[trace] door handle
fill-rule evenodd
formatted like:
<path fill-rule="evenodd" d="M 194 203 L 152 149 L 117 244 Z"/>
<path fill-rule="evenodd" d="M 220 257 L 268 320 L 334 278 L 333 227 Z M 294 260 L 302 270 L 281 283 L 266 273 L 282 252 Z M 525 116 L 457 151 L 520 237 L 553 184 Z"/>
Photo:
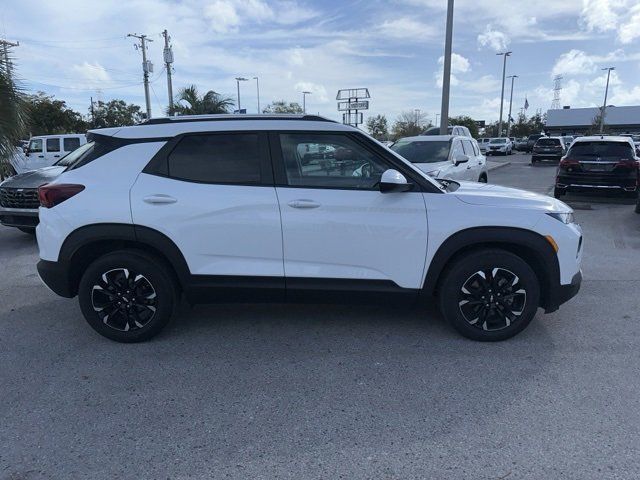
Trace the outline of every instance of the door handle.
<path fill-rule="evenodd" d="M 143 201 L 150 204 L 169 204 L 176 203 L 177 199 L 168 195 L 162 194 L 154 194 L 156 195 L 151 195 L 143 197 Z"/>
<path fill-rule="evenodd" d="M 44 155 L 38 155 L 39 158 L 44 158 Z"/>
<path fill-rule="evenodd" d="M 59 155 L 54 155 L 55 158 L 59 158 L 61 156 Z"/>
<path fill-rule="evenodd" d="M 301 200 L 295 200 L 288 202 L 288 205 L 293 208 L 308 209 L 316 208 L 320 207 L 320 204 L 311 200 L 303 199 L 299 199 Z"/>

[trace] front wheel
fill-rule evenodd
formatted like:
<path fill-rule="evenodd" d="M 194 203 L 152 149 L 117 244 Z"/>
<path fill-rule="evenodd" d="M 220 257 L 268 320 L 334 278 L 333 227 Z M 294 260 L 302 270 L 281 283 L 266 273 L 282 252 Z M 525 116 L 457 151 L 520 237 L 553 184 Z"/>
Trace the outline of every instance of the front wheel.
<path fill-rule="evenodd" d="M 555 187 L 554 190 L 554 198 L 559 198 L 565 195 L 566 193 L 566 191 L 562 189 Z"/>
<path fill-rule="evenodd" d="M 439 290 L 440 308 L 445 318 L 459 333 L 468 338 L 480 341 L 498 341 L 510 338 L 525 329 L 536 314 L 540 298 L 540 286 L 535 272 L 523 259 L 507 251 L 496 249 L 483 249 L 464 255 L 447 269 Z"/>
<path fill-rule="evenodd" d="M 635 209 L 635 213 L 640 214 L 640 193 L 637 199 Z"/>
<path fill-rule="evenodd" d="M 93 262 L 84 273 L 80 281 L 78 294 L 81 310 L 89 325 L 100 334 L 112 340 L 125 343 L 145 341 L 156 335 L 168 324 L 177 301 L 177 288 L 167 267 L 158 259 L 145 253 L 134 250 L 123 250 L 104 255 Z"/>

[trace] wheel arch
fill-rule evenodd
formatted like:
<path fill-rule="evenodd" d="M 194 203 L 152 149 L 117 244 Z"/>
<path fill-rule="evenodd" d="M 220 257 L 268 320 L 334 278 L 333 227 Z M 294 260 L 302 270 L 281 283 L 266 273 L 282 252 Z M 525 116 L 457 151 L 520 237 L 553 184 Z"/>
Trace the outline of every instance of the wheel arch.
<path fill-rule="evenodd" d="M 538 278 L 541 293 L 540 306 L 551 312 L 557 308 L 553 288 L 560 285 L 560 270 L 557 255 L 550 243 L 541 235 L 529 230 L 510 227 L 477 227 L 463 230 L 452 235 L 441 244 L 430 263 L 425 279 L 423 290 L 425 295 L 431 296 L 437 293 L 439 285 L 447 268 L 463 255 L 469 252 L 487 248 L 500 248 L 510 252 L 522 258 L 532 267 Z"/>
<path fill-rule="evenodd" d="M 151 228 L 128 224 L 94 224 L 81 227 L 72 232 L 65 240 L 61 248 L 58 261 L 62 265 L 66 265 L 68 291 L 73 297 L 77 294 L 79 282 L 82 275 L 91 262 L 103 255 L 117 250 L 128 249 L 140 250 L 156 257 L 162 261 L 172 274 L 177 284 L 183 288 L 187 281 L 190 273 L 186 260 L 174 242 L 162 233 Z"/>

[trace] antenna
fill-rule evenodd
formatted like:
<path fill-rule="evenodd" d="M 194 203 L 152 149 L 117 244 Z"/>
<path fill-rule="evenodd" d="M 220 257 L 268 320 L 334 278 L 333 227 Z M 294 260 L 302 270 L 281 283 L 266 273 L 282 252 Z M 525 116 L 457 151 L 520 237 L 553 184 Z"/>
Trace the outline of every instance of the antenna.
<path fill-rule="evenodd" d="M 553 100 L 551 106 L 552 110 L 561 108 L 560 103 L 560 95 L 562 88 L 562 82 L 563 76 L 557 74 L 554 78 L 554 90 L 553 88 L 554 93 Z"/>

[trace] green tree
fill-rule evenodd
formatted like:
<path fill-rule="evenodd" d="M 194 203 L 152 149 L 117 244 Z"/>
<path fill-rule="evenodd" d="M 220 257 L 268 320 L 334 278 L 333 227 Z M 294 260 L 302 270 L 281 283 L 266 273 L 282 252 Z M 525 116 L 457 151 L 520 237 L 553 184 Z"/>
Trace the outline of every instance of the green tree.
<path fill-rule="evenodd" d="M 229 113 L 234 103 L 230 97 L 226 97 L 212 90 L 206 92 L 202 97 L 195 85 L 191 85 L 180 89 L 174 101 L 174 112 L 178 115 L 220 114 Z"/>
<path fill-rule="evenodd" d="M 141 122 L 143 118 L 140 106 L 132 104 L 127 104 L 124 100 L 115 99 L 108 102 L 99 101 L 94 105 L 92 125 L 93 128 L 99 128 L 125 126 L 130 126 Z"/>
<path fill-rule="evenodd" d="M 9 160 L 15 153 L 15 148 L 19 140 L 24 139 L 27 135 L 28 111 L 28 106 L 21 89 L 12 78 L 9 72 L 9 67 L 3 54 L 0 58 L 0 180 L 2 180 L 12 171 Z"/>
<path fill-rule="evenodd" d="M 430 125 L 426 117 L 426 113 L 424 113 L 413 111 L 403 111 L 397 118 L 392 127 L 392 139 L 395 141 L 403 137 L 415 136 L 421 134 Z"/>
<path fill-rule="evenodd" d="M 455 117 L 449 117 L 449 125 L 454 126 L 458 125 L 461 126 L 466 126 L 469 130 L 473 138 L 478 138 L 478 129 L 477 124 L 475 120 L 468 116 L 457 116 Z"/>
<path fill-rule="evenodd" d="M 83 118 L 81 114 L 69 108 L 64 101 L 55 99 L 54 96 L 49 96 L 42 92 L 39 92 L 35 95 L 28 96 L 27 99 L 29 106 L 30 119 L 28 127 L 32 135 L 62 134 L 67 133 L 84 133 L 88 128 L 88 124 Z"/>
<path fill-rule="evenodd" d="M 378 115 L 367 118 L 366 126 L 369 132 L 372 136 L 378 140 L 387 140 L 389 136 L 388 128 L 388 124 L 386 116 L 378 114 Z"/>
<path fill-rule="evenodd" d="M 528 122 L 531 130 L 531 134 L 538 134 L 544 131 L 546 120 L 546 114 L 542 115 L 537 113 L 529 118 Z"/>
<path fill-rule="evenodd" d="M 519 113 L 516 121 L 511 128 L 511 132 L 512 136 L 519 137 L 523 137 L 527 136 L 531 134 L 530 127 L 524 114 L 525 113 Z"/>
<path fill-rule="evenodd" d="M 295 102 L 290 102 L 288 103 L 284 100 L 279 100 L 273 102 L 263 109 L 263 113 L 268 114 L 302 114 L 303 110 L 299 103 Z"/>

